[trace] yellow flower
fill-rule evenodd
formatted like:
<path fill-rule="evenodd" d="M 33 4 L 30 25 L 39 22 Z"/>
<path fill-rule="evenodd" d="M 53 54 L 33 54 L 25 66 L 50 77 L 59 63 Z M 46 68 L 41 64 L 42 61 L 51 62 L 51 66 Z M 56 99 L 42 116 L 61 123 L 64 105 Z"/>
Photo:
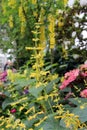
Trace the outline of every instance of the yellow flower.
<path fill-rule="evenodd" d="M 64 0 L 64 5 L 66 5 L 68 1 L 69 0 Z"/>
<path fill-rule="evenodd" d="M 50 14 L 48 17 L 49 24 L 48 28 L 50 33 L 49 32 L 50 43 L 50 47 L 51 49 L 54 48 L 55 42 L 55 20 L 54 16 Z"/>
<path fill-rule="evenodd" d="M 36 4 L 37 2 L 37 0 L 32 0 L 32 4 Z"/>
<path fill-rule="evenodd" d="M 26 114 L 26 115 L 32 111 L 35 112 L 35 107 L 34 106 L 32 107 L 24 113 Z"/>
<path fill-rule="evenodd" d="M 37 123 L 34 125 L 37 127 L 43 122 L 47 119 L 47 116 L 46 116 L 43 118 Z"/>
<path fill-rule="evenodd" d="M 8 6 L 12 7 L 10 8 L 15 8 L 16 2 L 16 0 L 9 0 L 8 2 Z"/>
<path fill-rule="evenodd" d="M 58 27 L 63 27 L 64 25 L 64 23 L 59 21 L 58 23 Z"/>
<path fill-rule="evenodd" d="M 4 122 L 0 123 L 0 126 L 3 126 L 5 122 L 3 121 Z"/>
<path fill-rule="evenodd" d="M 6 127 L 6 128 L 10 128 L 12 125 L 11 124 L 7 124 Z"/>
<path fill-rule="evenodd" d="M 21 22 L 21 34 L 24 34 L 26 28 L 26 24 L 23 22 Z"/>
<path fill-rule="evenodd" d="M 40 34 L 41 32 L 34 31 L 30 31 L 34 34 Z"/>
<path fill-rule="evenodd" d="M 23 106 L 22 105 L 19 109 L 19 111 L 21 111 L 26 107 Z"/>
<path fill-rule="evenodd" d="M 28 119 L 29 121 L 36 118 L 37 115 L 35 114 L 31 116 L 30 115 Z"/>
<path fill-rule="evenodd" d="M 21 128 L 25 128 L 26 127 L 24 123 L 21 123 L 17 125 L 21 127 Z"/>
<path fill-rule="evenodd" d="M 43 85 L 43 82 L 38 81 L 36 84 L 36 88 L 41 87 L 39 86 Z M 40 76 L 39 77 L 40 79 Z M 45 86 L 45 83 L 44 84 Z"/>
<path fill-rule="evenodd" d="M 41 47 L 26 47 L 26 50 L 43 50 L 43 48 Z"/>
<path fill-rule="evenodd" d="M 29 130 L 35 130 L 33 128 L 29 128 Z"/>
<path fill-rule="evenodd" d="M 35 26 L 37 30 L 38 29 L 41 27 L 38 25 Z"/>
<path fill-rule="evenodd" d="M 36 41 L 35 42 L 39 41 L 39 38 L 33 38 L 32 41 Z"/>
<path fill-rule="evenodd" d="M 60 28 L 64 26 L 64 20 L 62 16 L 60 16 L 58 20 L 58 27 L 60 27 Z"/>
<path fill-rule="evenodd" d="M 38 129 L 41 130 L 43 130 L 43 128 Z"/>
<path fill-rule="evenodd" d="M 14 25 L 13 24 L 13 17 L 14 16 L 10 15 L 9 20 L 9 25 L 12 29 Z"/>
<path fill-rule="evenodd" d="M 85 107 L 86 106 L 82 105 L 81 104 L 80 109 L 84 109 Z"/>

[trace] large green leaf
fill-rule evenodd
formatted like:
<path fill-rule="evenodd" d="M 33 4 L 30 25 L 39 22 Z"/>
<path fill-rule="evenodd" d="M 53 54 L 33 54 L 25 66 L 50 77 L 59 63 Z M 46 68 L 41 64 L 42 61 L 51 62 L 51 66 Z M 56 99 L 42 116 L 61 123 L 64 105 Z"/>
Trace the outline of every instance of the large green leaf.
<path fill-rule="evenodd" d="M 40 92 L 46 87 L 44 86 L 40 86 L 36 88 L 37 87 L 34 86 L 30 87 L 29 92 L 34 96 L 37 98 L 38 97 Z"/>
<path fill-rule="evenodd" d="M 59 121 L 54 119 L 53 117 L 53 119 L 49 119 L 45 122 L 43 126 L 43 130 L 70 130 L 66 128 L 63 128 L 63 127 L 59 125 Z"/>
<path fill-rule="evenodd" d="M 87 99 L 85 98 L 79 98 L 75 97 L 77 98 L 69 98 L 68 100 L 72 102 L 73 104 L 78 105 L 76 106 L 83 104 L 81 103 L 86 103 L 87 101 Z"/>
<path fill-rule="evenodd" d="M 85 107 L 84 104 L 83 104 L 79 106 L 72 111 L 72 113 L 73 113 L 78 116 L 79 116 L 80 121 L 82 122 L 86 122 L 87 120 L 87 104 Z"/>
<path fill-rule="evenodd" d="M 24 87 L 29 85 L 35 81 L 35 79 L 32 79 L 28 80 L 24 78 L 19 78 L 21 79 L 17 79 L 15 83 L 14 83 L 16 90 L 19 90 L 23 88 Z"/>
<path fill-rule="evenodd" d="M 38 129 L 43 128 L 43 130 L 70 130 L 70 129 L 62 127 L 61 125 L 60 127 L 59 120 L 54 119 L 53 115 L 57 115 L 55 113 L 50 115 L 49 115 L 47 120 L 44 121 L 39 127 L 34 129 L 35 130 L 40 130 Z"/>

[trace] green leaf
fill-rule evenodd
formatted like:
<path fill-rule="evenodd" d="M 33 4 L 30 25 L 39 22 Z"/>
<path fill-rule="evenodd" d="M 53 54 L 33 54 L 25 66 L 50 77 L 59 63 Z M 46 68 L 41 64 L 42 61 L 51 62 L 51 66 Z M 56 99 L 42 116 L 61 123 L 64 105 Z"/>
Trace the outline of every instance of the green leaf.
<path fill-rule="evenodd" d="M 46 71 L 58 65 L 57 63 L 50 65 L 45 68 L 45 72 Z"/>
<path fill-rule="evenodd" d="M 53 80 L 47 84 L 46 88 L 46 92 L 49 93 L 53 90 L 53 88 L 54 84 L 58 83 L 59 79 L 58 77 L 57 79 Z"/>
<path fill-rule="evenodd" d="M 40 86 L 36 88 L 36 86 L 32 86 L 31 88 L 30 86 L 29 92 L 34 96 L 37 98 L 38 97 L 40 92 L 44 89 L 44 86 Z"/>
<path fill-rule="evenodd" d="M 15 89 L 18 90 L 19 90 L 24 87 L 27 86 L 35 81 L 35 79 L 26 80 L 25 78 L 21 78 L 17 80 L 16 81 L 14 84 L 15 86 L 16 84 Z"/>
<path fill-rule="evenodd" d="M 73 104 L 77 105 L 77 106 L 87 102 L 87 99 L 85 98 L 69 98 L 68 100 L 72 102 Z"/>
<path fill-rule="evenodd" d="M 70 130 L 67 128 L 65 128 L 61 126 L 60 127 L 59 120 L 55 119 L 54 120 L 54 116 L 57 114 L 55 113 L 51 114 L 49 114 L 48 117 L 48 119 L 43 122 L 39 127 L 34 129 L 35 130 L 40 130 L 38 129 L 43 128 L 43 130 Z"/>
<path fill-rule="evenodd" d="M 11 102 L 12 104 L 12 100 L 9 98 L 8 98 L 2 103 L 2 107 L 3 111 L 8 105 L 10 105 Z"/>
<path fill-rule="evenodd" d="M 70 129 L 63 128 L 63 127 L 59 125 L 59 121 L 54 119 L 49 119 L 46 121 L 45 122 L 43 126 L 43 130 L 68 130 Z"/>
<path fill-rule="evenodd" d="M 79 116 L 79 118 L 82 123 L 87 121 L 87 106 L 83 106 L 85 105 L 83 104 L 79 106 L 72 111 L 72 113 L 73 113 L 78 116 Z"/>

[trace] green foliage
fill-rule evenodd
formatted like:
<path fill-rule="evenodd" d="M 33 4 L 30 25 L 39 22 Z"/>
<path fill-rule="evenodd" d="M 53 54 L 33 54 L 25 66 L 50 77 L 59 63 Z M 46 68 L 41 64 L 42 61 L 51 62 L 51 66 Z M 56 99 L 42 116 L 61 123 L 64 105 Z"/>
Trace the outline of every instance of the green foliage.
<path fill-rule="evenodd" d="M 76 29 L 74 25 L 78 18 L 73 19 L 73 16 L 76 16 L 77 12 L 81 14 L 81 9 L 85 12 L 84 7 L 82 8 L 79 7 L 78 4 L 72 9 L 66 7 L 66 12 L 65 10 L 63 1 L 57 0 L 56 1 L 50 0 L 46 1 L 42 0 L 37 0 L 37 3 L 32 3 L 32 1 L 16 1 L 16 4 L 11 4 L 13 3 L 8 4 L 8 2 L 13 2 L 9 0 L 10 1 L 4 1 L 3 5 L 1 9 L 4 14 L 2 18 L 1 13 L 0 14 L 1 18 L 0 21 L 2 25 L 2 29 L 6 29 L 5 36 L 9 37 L 8 41 L 2 41 L 2 47 L 4 43 L 3 49 L 5 50 L 14 48 L 14 53 L 17 61 L 19 65 L 24 64 L 27 59 L 29 59 L 30 54 L 31 54 L 30 50 L 34 50 L 35 54 L 32 60 L 33 62 L 29 61 L 24 67 L 21 67 L 21 72 L 14 73 L 8 77 L 8 80 L 6 84 L 4 83 L 0 84 L 0 106 L 1 104 L 0 111 L 0 129 L 4 128 L 5 129 L 22 130 L 20 129 L 27 130 L 67 130 L 76 130 L 82 128 L 87 128 L 87 118 L 86 114 L 87 108 L 86 99 L 78 97 L 77 90 L 72 88 L 67 88 L 63 91 L 59 89 L 61 77 L 65 72 L 77 67 L 79 63 L 84 62 L 86 56 L 86 52 L 85 50 L 80 53 L 80 50 L 78 50 L 79 58 L 75 60 L 73 57 L 74 52 L 77 53 L 77 49 L 71 49 L 74 42 L 75 38 L 73 39 L 71 35 L 73 31 L 76 31 L 77 37 L 81 33 L 81 29 Z M 46 34 L 50 33 L 47 28 L 49 24 L 47 20 L 50 13 L 55 14 L 55 18 L 59 20 L 56 26 L 56 44 L 54 49 L 49 51 L 48 58 L 45 62 L 46 64 L 41 60 L 46 58 L 46 55 L 43 59 L 43 52 L 37 49 L 39 41 L 32 42 L 32 38 L 38 39 L 37 34 L 35 38 L 33 34 L 39 29 L 36 29 L 36 25 L 40 25 L 39 20 L 41 14 L 42 8 L 44 11 L 44 22 Z M 65 49 L 64 42 L 67 40 L 71 41 L 69 46 L 67 50 Z M 82 87 L 83 82 L 75 82 L 74 87 Z M 66 98 L 66 93 L 72 92 L 72 90 L 74 94 L 71 98 Z M 29 52 L 25 51 L 25 47 L 30 46 Z M 58 14 L 54 13 L 58 10 L 56 9 L 63 9 Z M 13 24 L 11 18 L 9 24 L 9 18 L 12 14 L 13 18 Z M 21 15 L 19 17 L 19 8 L 22 9 Z M 83 60 L 81 61 L 81 54 L 85 55 Z M 49 37 L 47 34 L 46 39 L 48 43 Z M 83 24 L 85 19 L 80 19 Z M 59 73 L 59 78 L 58 76 L 56 73 Z M 34 33 L 32 33 L 33 29 Z M 46 62 L 49 61 L 49 63 Z M 3 33 L 2 34 L 3 37 Z M 2 40 L 2 36 L 1 39 Z"/>
<path fill-rule="evenodd" d="M 72 111 L 75 115 L 77 115 L 82 123 L 85 122 L 87 122 L 87 117 L 86 113 L 87 109 L 87 104 L 86 106 L 84 102 L 84 104 L 82 103 L 81 105 L 76 108 Z"/>

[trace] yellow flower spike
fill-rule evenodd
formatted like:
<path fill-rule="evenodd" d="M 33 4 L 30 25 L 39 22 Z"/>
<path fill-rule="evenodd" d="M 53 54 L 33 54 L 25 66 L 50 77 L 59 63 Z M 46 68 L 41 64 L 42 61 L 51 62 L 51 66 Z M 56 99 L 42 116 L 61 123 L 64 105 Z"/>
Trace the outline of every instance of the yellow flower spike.
<path fill-rule="evenodd" d="M 23 12 L 23 9 L 22 4 L 19 8 L 19 17 L 22 22 L 25 22 L 26 21 L 25 16 Z"/>
<path fill-rule="evenodd" d="M 9 0 L 8 2 L 8 6 L 12 7 L 10 8 L 15 8 L 16 0 Z"/>
<path fill-rule="evenodd" d="M 50 33 L 49 32 L 50 44 L 50 48 L 53 49 L 55 45 L 55 20 L 54 16 L 50 14 L 48 17 L 49 24 L 48 28 Z"/>
<path fill-rule="evenodd" d="M 43 24 L 40 26 L 40 33 L 41 31 L 40 38 L 40 43 L 43 47 L 43 45 L 46 46 L 45 41 L 46 43 L 45 32 L 44 19 L 44 9 L 42 7 L 40 17 L 39 21 Z"/>
<path fill-rule="evenodd" d="M 9 24 L 10 28 L 13 28 L 14 24 L 13 23 L 13 17 L 14 16 L 10 15 L 9 20 Z"/>

